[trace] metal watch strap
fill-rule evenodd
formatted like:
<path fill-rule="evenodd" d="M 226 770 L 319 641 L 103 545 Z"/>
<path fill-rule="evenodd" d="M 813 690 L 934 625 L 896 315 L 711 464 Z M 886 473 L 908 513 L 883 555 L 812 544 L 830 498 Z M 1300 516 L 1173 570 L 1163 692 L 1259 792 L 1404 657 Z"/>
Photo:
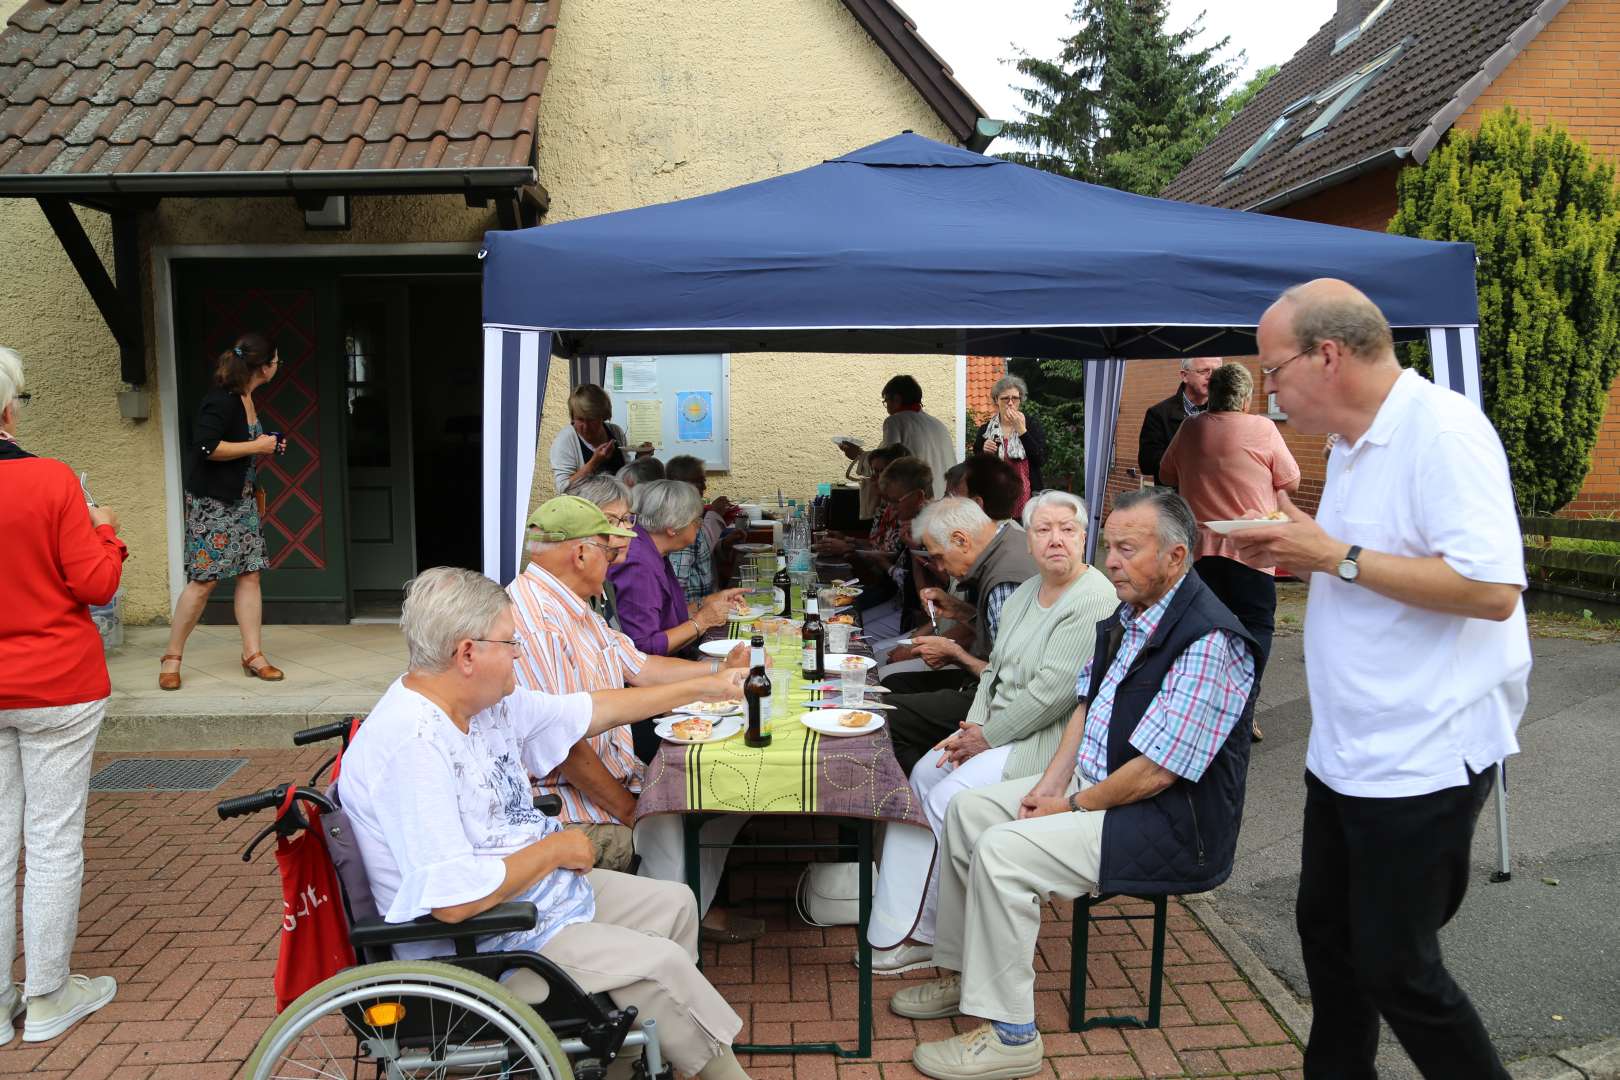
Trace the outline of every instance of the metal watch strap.
<path fill-rule="evenodd" d="M 1084 812 L 1084 808 L 1078 805 L 1077 801 L 1079 792 L 1077 791 L 1069 795 L 1068 804 L 1072 812 Z"/>

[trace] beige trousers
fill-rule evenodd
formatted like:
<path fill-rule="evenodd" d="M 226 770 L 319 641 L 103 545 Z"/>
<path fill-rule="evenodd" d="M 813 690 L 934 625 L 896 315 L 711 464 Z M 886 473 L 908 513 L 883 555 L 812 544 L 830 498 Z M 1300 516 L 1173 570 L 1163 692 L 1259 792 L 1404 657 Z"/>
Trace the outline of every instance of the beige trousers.
<path fill-rule="evenodd" d="M 742 1021 L 696 967 L 699 919 L 692 893 L 684 884 L 656 881 L 599 869 L 586 875 L 596 895 L 595 920 L 563 927 L 538 951 L 561 966 L 589 993 L 606 992 L 618 1007 L 635 1005 L 641 1017 L 655 1018 L 662 1053 L 680 1072 L 695 1075 L 736 1038 Z"/>
<path fill-rule="evenodd" d="M 1069 900 L 1097 890 L 1105 812 L 1063 812 L 1020 822 L 1017 818 L 1020 802 L 1040 778 L 1032 775 L 957 794 L 947 809 L 941 854 L 940 891 L 934 961 L 938 967 L 962 973 L 961 1013 L 1008 1023 L 1034 1022 L 1034 960 L 1044 899 L 1050 896 Z M 1068 791 L 1079 789 L 1072 779 Z"/>
<path fill-rule="evenodd" d="M 596 853 L 595 868 L 623 872 L 627 872 L 635 853 L 631 827 L 620 823 L 569 823 L 565 828 L 581 831 L 591 840 Z"/>

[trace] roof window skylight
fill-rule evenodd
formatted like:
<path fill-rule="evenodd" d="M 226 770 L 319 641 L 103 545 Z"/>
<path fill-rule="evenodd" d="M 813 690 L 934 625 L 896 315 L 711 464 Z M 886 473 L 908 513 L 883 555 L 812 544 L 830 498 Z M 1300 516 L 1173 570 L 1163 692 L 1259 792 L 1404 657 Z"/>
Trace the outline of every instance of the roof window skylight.
<path fill-rule="evenodd" d="M 1332 95 L 1331 101 L 1300 136 L 1301 142 L 1319 135 L 1347 108 L 1351 105 L 1385 68 L 1396 60 L 1404 52 L 1409 39 L 1382 54 L 1318 95 L 1315 100 L 1319 103 L 1324 102 Z"/>
<path fill-rule="evenodd" d="M 1332 51 L 1332 55 L 1336 55 L 1359 38 L 1372 24 L 1391 4 L 1393 0 L 1380 0 L 1357 25 L 1336 38 Z"/>

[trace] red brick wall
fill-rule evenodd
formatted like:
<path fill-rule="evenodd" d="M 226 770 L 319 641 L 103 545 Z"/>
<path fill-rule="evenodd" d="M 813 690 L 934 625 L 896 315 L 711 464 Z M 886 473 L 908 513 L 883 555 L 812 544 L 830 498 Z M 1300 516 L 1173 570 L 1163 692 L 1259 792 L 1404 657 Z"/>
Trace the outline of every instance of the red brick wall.
<path fill-rule="evenodd" d="M 1373 231 L 1384 232 L 1397 210 L 1396 185 L 1397 167 L 1389 166 L 1366 174 L 1278 210 L 1276 216 L 1313 221 Z"/>

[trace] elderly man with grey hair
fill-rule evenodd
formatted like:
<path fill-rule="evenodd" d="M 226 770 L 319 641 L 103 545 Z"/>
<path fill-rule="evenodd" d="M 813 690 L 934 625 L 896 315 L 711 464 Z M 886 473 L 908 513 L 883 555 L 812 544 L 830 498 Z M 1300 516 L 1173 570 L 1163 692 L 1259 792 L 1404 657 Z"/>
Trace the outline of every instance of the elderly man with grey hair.
<path fill-rule="evenodd" d="M 1045 899 L 1103 892 L 1184 894 L 1212 889 L 1230 874 L 1241 817 L 1249 749 L 1249 730 L 1238 722 L 1254 684 L 1254 645 L 1247 632 L 1190 569 L 1197 525 L 1185 501 L 1168 489 L 1152 488 L 1119 496 L 1106 524 L 1107 572 L 1121 605 L 1096 627 L 1094 647 L 1074 689 L 1079 701 L 1043 773 L 962 792 L 948 806 L 944 828 L 935 964 L 948 974 L 893 995 L 891 1011 L 913 1019 L 970 1015 L 990 1022 L 956 1037 L 918 1045 L 912 1060 L 919 1071 L 938 1080 L 1035 1075 L 1043 1065 L 1043 1046 L 1034 1022 L 1034 956 Z"/>
<path fill-rule="evenodd" d="M 933 830 L 933 836 L 911 829 L 890 831 L 886 838 L 868 938 L 877 947 L 873 970 L 896 974 L 932 962 L 939 885 L 934 841 L 942 832 L 948 805 L 964 791 L 1034 772 L 1050 761 L 1073 703 L 1072 686 L 1079 658 L 1092 650 L 1096 626 L 1115 606 L 1114 592 L 1101 572 L 1083 562 L 1086 510 L 1078 496 L 1051 490 L 1028 502 L 1025 511 L 1026 530 L 1005 530 L 1005 542 L 1025 545 L 1039 572 L 1018 584 L 1001 607 L 994 643 L 972 695 L 891 695 L 893 724 L 913 737 L 928 729 L 936 753 L 916 760 L 909 770 L 912 790 Z M 954 517 L 970 529 L 987 521 L 971 502 L 949 499 L 922 530 L 926 543 L 954 574 L 968 569 L 959 561 L 969 541 L 965 530 L 946 527 Z"/>
<path fill-rule="evenodd" d="M 729 1049 L 742 1021 L 696 969 L 698 917 L 689 889 L 595 868 L 591 841 L 533 809 L 528 775 L 551 773 L 578 741 L 695 698 L 735 695 L 742 673 L 726 672 L 678 683 L 557 696 L 516 686 L 513 662 L 522 651 L 511 601 L 496 583 L 471 570 L 442 567 L 426 571 L 408 585 L 400 623 L 407 644 L 409 670 L 382 695 L 345 754 L 340 791 L 378 908 L 389 922 L 407 922 L 427 914 L 453 924 L 508 900 L 530 900 L 539 912 L 534 928 L 480 937 L 480 950 L 535 950 L 566 969 L 586 992 L 606 992 L 618 1007 L 632 1006 L 656 1020 L 664 1051 L 678 1070 L 710 1080 L 738 1080 L 745 1075 Z M 449 951 L 445 941 L 396 946 L 400 958 L 419 958 Z M 514 975 L 507 986 L 530 1001 L 540 988 Z"/>
<path fill-rule="evenodd" d="M 1190 417 L 1202 414 L 1208 407 L 1210 378 L 1223 362 L 1217 357 L 1182 358 L 1180 365 L 1180 386 L 1174 394 L 1149 408 L 1145 413 L 1139 439 L 1138 468 L 1143 477 L 1153 477 L 1158 484 L 1164 454 L 1183 422 Z"/>

